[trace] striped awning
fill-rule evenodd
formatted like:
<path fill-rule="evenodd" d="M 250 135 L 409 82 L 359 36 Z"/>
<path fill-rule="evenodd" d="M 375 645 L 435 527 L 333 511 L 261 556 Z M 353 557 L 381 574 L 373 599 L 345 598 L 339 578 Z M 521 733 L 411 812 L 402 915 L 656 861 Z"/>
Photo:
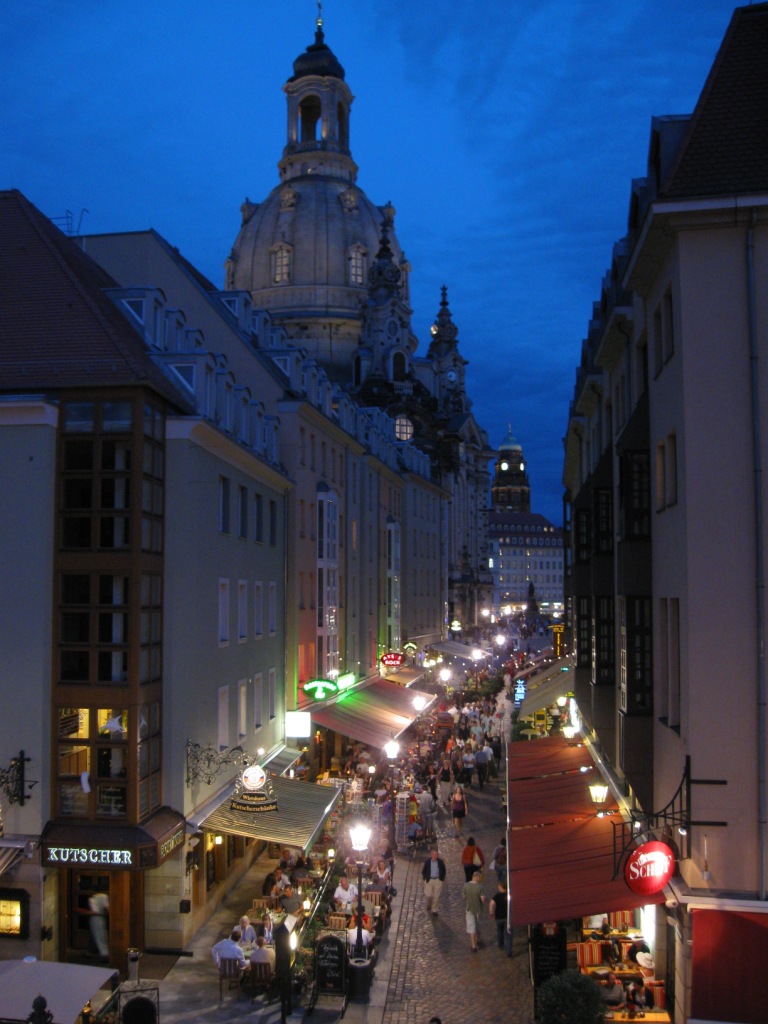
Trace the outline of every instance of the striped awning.
<path fill-rule="evenodd" d="M 320 835 L 326 820 L 342 795 L 342 788 L 316 784 L 278 776 L 270 779 L 277 801 L 277 810 L 254 813 L 232 810 L 228 798 L 197 826 L 207 830 L 244 836 L 278 844 L 308 850 Z"/>
<path fill-rule="evenodd" d="M 21 858 L 24 851 L 24 846 L 19 846 L 15 841 L 13 845 L 4 845 L 0 846 L 0 877 L 8 873 Z"/>
<path fill-rule="evenodd" d="M 349 692 L 334 704 L 311 710 L 313 724 L 332 729 L 336 733 L 364 743 L 376 749 L 382 749 L 387 742 L 401 735 L 437 698 L 433 694 L 404 687 L 378 676 L 365 687 Z M 417 709 L 413 703 L 418 698 L 423 699 L 423 707 Z"/>

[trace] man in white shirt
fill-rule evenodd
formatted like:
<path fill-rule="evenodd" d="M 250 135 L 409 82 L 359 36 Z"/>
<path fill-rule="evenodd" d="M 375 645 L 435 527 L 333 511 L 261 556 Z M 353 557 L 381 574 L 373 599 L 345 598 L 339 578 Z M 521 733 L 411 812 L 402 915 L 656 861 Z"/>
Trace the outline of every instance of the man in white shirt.
<path fill-rule="evenodd" d="M 338 885 L 334 893 L 334 900 L 341 909 L 352 909 L 357 900 L 358 892 L 357 887 L 353 884 L 351 884 L 346 876 L 342 876 Z"/>
<path fill-rule="evenodd" d="M 251 963 L 256 963 L 265 962 L 269 963 L 273 972 L 275 968 L 275 952 L 273 948 L 267 947 L 265 940 L 263 936 L 259 936 L 256 941 L 256 948 L 251 952 L 250 959 Z"/>
<path fill-rule="evenodd" d="M 239 944 L 242 936 L 239 928 L 234 928 L 229 938 L 223 938 L 212 947 L 212 953 L 213 961 L 218 969 L 220 960 L 224 958 L 233 958 L 238 960 L 244 968 L 246 960 L 243 950 Z"/>

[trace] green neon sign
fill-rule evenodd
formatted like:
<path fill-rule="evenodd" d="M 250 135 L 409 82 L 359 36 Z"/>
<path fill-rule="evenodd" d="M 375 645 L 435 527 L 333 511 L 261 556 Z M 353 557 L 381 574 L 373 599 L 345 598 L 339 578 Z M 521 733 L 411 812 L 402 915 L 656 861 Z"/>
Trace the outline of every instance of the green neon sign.
<path fill-rule="evenodd" d="M 354 685 L 356 681 L 356 676 L 352 673 L 346 673 L 338 676 L 336 683 L 339 691 L 345 690 Z"/>
<path fill-rule="evenodd" d="M 312 679 L 303 684 L 303 689 L 305 693 L 317 700 L 322 700 L 337 693 L 339 688 L 336 682 L 326 679 Z"/>

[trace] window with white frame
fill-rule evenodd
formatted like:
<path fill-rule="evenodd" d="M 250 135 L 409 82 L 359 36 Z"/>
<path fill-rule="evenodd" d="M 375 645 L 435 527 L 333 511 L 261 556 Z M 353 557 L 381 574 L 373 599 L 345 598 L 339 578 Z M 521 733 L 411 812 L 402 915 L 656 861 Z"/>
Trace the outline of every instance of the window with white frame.
<path fill-rule="evenodd" d="M 254 708 L 253 712 L 254 720 L 254 731 L 258 730 L 262 727 L 263 721 L 263 676 L 259 673 L 254 676 Z"/>
<path fill-rule="evenodd" d="M 366 249 L 358 243 L 348 249 L 349 285 L 364 285 L 366 280 Z"/>
<path fill-rule="evenodd" d="M 270 668 L 268 674 L 268 689 L 269 715 L 270 721 L 276 717 L 276 671 L 274 668 Z"/>
<path fill-rule="evenodd" d="M 223 686 L 218 688 L 218 746 L 220 751 L 228 749 L 230 745 L 229 718 L 229 686 Z"/>
<path fill-rule="evenodd" d="M 248 610 L 247 600 L 248 592 L 248 585 L 246 580 L 238 580 L 238 611 L 237 615 L 238 627 L 238 642 L 243 643 L 247 640 Z"/>
<path fill-rule="evenodd" d="M 247 723 L 248 719 L 247 712 L 247 694 L 248 688 L 246 680 L 240 680 L 238 684 L 238 741 L 240 742 L 246 738 L 247 734 Z"/>
<path fill-rule="evenodd" d="M 239 486 L 238 491 L 238 537 L 242 539 L 247 538 L 248 518 L 248 489 L 244 486 Z"/>
<path fill-rule="evenodd" d="M 271 580 L 268 585 L 268 623 L 269 635 L 273 637 L 276 633 L 277 623 L 277 583 Z"/>
<path fill-rule="evenodd" d="M 262 637 L 263 633 L 263 583 L 257 580 L 254 584 L 254 635 L 257 639 Z"/>
<path fill-rule="evenodd" d="M 219 506 L 219 529 L 221 533 L 229 534 L 230 530 L 230 492 L 231 488 L 230 479 L 225 476 L 220 476 L 219 481 L 219 495 L 220 499 Z"/>
<path fill-rule="evenodd" d="M 220 646 L 226 646 L 229 642 L 229 600 L 230 584 L 228 579 L 219 579 L 218 584 L 218 641 Z"/>

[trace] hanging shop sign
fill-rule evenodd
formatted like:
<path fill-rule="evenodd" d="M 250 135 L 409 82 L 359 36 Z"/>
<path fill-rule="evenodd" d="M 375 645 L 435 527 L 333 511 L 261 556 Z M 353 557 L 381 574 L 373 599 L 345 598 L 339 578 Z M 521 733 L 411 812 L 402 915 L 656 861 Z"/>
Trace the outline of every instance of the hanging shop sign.
<path fill-rule="evenodd" d="M 317 679 L 311 679 L 304 683 L 302 688 L 307 695 L 313 699 L 318 700 L 322 700 L 334 695 L 340 690 L 337 682 L 333 680 L 316 678 Z"/>
<path fill-rule="evenodd" d="M 403 644 L 403 650 L 406 654 L 410 655 L 414 655 L 417 651 L 417 646 L 413 641 L 408 641 Z"/>
<path fill-rule="evenodd" d="M 381 656 L 380 660 L 381 664 L 388 668 L 395 667 L 400 667 L 403 663 L 405 659 L 403 654 L 396 652 L 387 652 Z"/>
<path fill-rule="evenodd" d="M 354 673 L 345 673 L 338 676 L 336 680 L 336 683 L 339 693 L 353 686 L 357 680 L 357 678 Z"/>
<path fill-rule="evenodd" d="M 230 809 L 248 813 L 261 813 L 278 810 L 277 800 L 271 780 L 263 768 L 259 765 L 251 765 L 243 771 L 230 802 Z"/>
<path fill-rule="evenodd" d="M 665 843 L 655 840 L 644 843 L 636 848 L 628 858 L 624 872 L 627 885 L 632 891 L 642 895 L 651 895 L 660 891 L 668 884 L 674 873 L 675 867 L 675 856 L 673 850 Z"/>

